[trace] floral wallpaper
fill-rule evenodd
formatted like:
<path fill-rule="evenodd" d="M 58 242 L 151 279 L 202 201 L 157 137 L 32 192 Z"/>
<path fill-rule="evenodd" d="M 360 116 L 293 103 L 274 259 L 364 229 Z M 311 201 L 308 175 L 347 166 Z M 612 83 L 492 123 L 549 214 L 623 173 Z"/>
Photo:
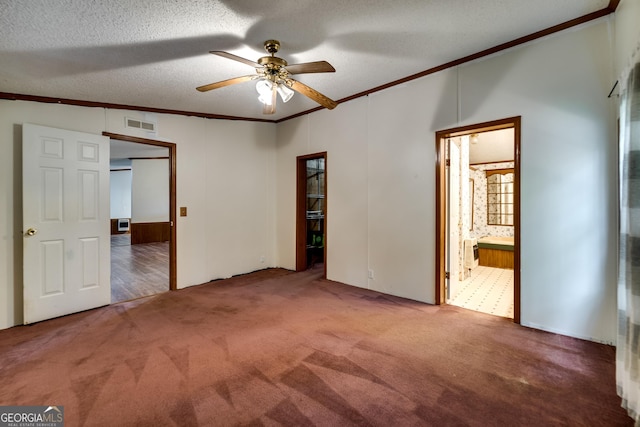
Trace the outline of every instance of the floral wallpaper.
<path fill-rule="evenodd" d="M 469 166 L 469 135 L 457 138 L 452 138 L 451 142 L 458 147 L 457 153 L 459 157 L 451 158 L 451 185 L 459 186 L 459 217 L 449 217 L 450 227 L 456 227 L 459 241 L 457 254 L 452 254 L 457 260 L 457 268 L 451 271 L 457 270 L 460 280 L 464 280 L 471 274 L 464 266 L 464 240 L 471 238 L 478 238 L 486 236 L 503 237 L 514 237 L 514 226 L 491 226 L 487 224 L 487 180 L 485 171 L 498 169 L 513 168 L 515 162 L 504 162 Z M 470 179 L 474 181 L 473 194 L 473 206 L 471 206 Z M 473 226 L 470 225 L 473 219 Z"/>
<path fill-rule="evenodd" d="M 493 226 L 487 225 L 487 180 L 485 171 L 490 170 L 509 168 L 514 168 L 514 162 L 503 162 L 497 163 L 478 165 L 474 165 L 470 172 L 470 178 L 474 180 L 474 198 L 473 221 L 473 228 L 470 232 L 470 237 L 480 238 L 485 236 L 506 237 L 514 237 L 514 226 Z"/>

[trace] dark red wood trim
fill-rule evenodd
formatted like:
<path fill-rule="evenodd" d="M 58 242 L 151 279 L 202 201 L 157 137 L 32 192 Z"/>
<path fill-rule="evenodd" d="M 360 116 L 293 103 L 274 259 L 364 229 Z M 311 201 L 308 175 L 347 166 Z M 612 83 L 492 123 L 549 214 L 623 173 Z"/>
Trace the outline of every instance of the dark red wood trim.
<path fill-rule="evenodd" d="M 306 115 L 324 109 L 325 107 L 320 106 L 312 109 L 306 110 L 302 112 L 291 115 L 281 119 L 276 120 L 275 123 L 279 123 L 292 119 Z M 339 102 L 346 102 L 344 101 L 336 101 Z"/>
<path fill-rule="evenodd" d="M 355 94 L 335 101 L 339 104 L 358 98 L 432 74 L 502 51 L 567 29 L 602 17 L 614 12 L 620 0 L 611 0 L 608 7 L 548 28 L 481 51 L 446 63 L 426 70 Z M 277 120 L 276 123 L 278 123 L 317 111 L 324 107 L 319 107 Z"/>
<path fill-rule="evenodd" d="M 169 165 L 170 183 L 170 220 L 173 225 L 170 230 L 170 290 L 177 290 L 177 219 L 176 215 L 177 209 L 177 148 L 176 143 L 169 147 L 170 153 Z"/>
<path fill-rule="evenodd" d="M 490 131 L 510 128 L 514 128 L 513 123 L 520 118 L 518 116 L 470 125 L 447 129 L 437 132 L 444 135 L 444 137 L 453 137 L 460 136 L 472 133 L 477 133 Z M 471 132 L 475 130 L 477 132 Z"/>
<path fill-rule="evenodd" d="M 296 246 L 296 271 L 298 272 L 306 270 L 306 199 L 306 159 L 301 159 L 299 156 L 296 161 Z"/>
<path fill-rule="evenodd" d="M 119 134 L 103 131 L 102 135 L 113 139 L 149 145 L 165 147 L 169 148 L 176 145 L 173 143 L 169 143 L 167 142 L 150 139 Z"/>
<path fill-rule="evenodd" d="M 509 118 L 449 129 L 436 132 L 436 198 L 435 202 L 436 208 L 436 235 L 435 304 L 442 304 L 446 302 L 445 285 L 445 215 L 446 199 L 445 176 L 446 172 L 445 163 L 446 150 L 444 140 L 448 138 L 473 133 L 478 133 L 493 130 L 509 128 L 514 128 L 514 173 L 515 177 L 514 194 L 514 323 L 521 324 L 521 264 L 520 260 L 521 248 L 520 228 L 521 224 L 520 217 L 521 207 L 520 209 L 521 155 L 521 116 Z"/>
<path fill-rule="evenodd" d="M 496 161 L 484 162 L 470 163 L 470 166 L 474 166 L 485 165 L 500 163 L 506 163 L 513 162 L 513 160 L 498 160 Z"/>
<path fill-rule="evenodd" d="M 130 157 L 129 160 L 167 160 L 170 158 L 168 157 Z"/>
<path fill-rule="evenodd" d="M 610 12 L 611 13 L 615 12 L 620 2 L 620 0 L 610 0 L 610 2 L 607 8 Z"/>
<path fill-rule="evenodd" d="M 608 9 L 604 9 L 592 13 L 557 25 L 516 39 L 464 57 L 403 78 L 339 100 L 336 102 L 340 103 L 364 96 L 398 85 L 450 68 L 485 57 L 516 46 L 529 42 L 592 20 L 597 19 L 610 13 Z"/>
<path fill-rule="evenodd" d="M 327 192 L 328 186 L 328 177 L 327 173 L 328 167 L 327 156 L 327 152 L 320 152 L 318 153 L 298 156 L 296 159 L 296 271 L 303 271 L 307 269 L 306 246 L 307 233 L 306 224 L 306 210 L 307 206 L 306 201 L 307 194 L 306 179 L 306 161 L 314 159 L 323 158 L 325 162 L 325 169 L 324 192 L 325 197 L 324 202 L 325 209 L 324 226 L 324 278 L 326 278 L 327 272 L 327 253 L 328 241 L 327 237 L 328 223 L 328 196 Z"/>
<path fill-rule="evenodd" d="M 323 260 L 324 262 L 323 267 L 324 269 L 323 274 L 323 278 L 326 279 L 327 277 L 327 270 L 328 260 L 327 256 L 328 240 L 328 200 L 329 200 L 328 195 L 328 157 L 327 152 L 323 152 L 324 160 L 324 190 L 323 188 L 325 200 L 324 201 L 324 237 Z"/>
<path fill-rule="evenodd" d="M 594 20 L 615 12 L 621 0 L 610 0 L 609 5 L 602 9 L 548 28 L 464 57 L 388 83 L 373 88 L 335 101 L 339 104 L 358 98 L 435 73 L 511 48 L 566 29 Z M 30 95 L 0 92 L 0 99 L 31 101 L 36 102 L 65 104 L 81 106 L 131 110 L 190 116 L 214 119 L 278 123 L 312 113 L 320 110 L 325 107 L 317 107 L 276 120 L 261 119 L 177 110 L 99 102 Z"/>
<path fill-rule="evenodd" d="M 260 119 L 196 112 L 180 110 L 166 109 L 121 104 L 100 102 L 41 96 L 30 95 L 0 92 L 0 99 L 28 101 L 46 103 L 51 103 L 92 107 L 127 110 L 131 110 L 149 112 L 165 114 L 169 114 L 198 117 L 214 119 L 262 122 L 273 123 L 273 120 Z"/>
<path fill-rule="evenodd" d="M 446 198 L 445 175 L 446 171 L 445 164 L 446 151 L 445 142 L 446 134 L 442 132 L 436 132 L 436 175 L 435 179 L 436 185 L 436 199 L 435 203 L 436 211 L 436 226 L 435 243 L 436 247 L 435 256 L 436 260 L 435 279 L 435 304 L 440 305 L 446 303 L 445 274 L 445 225 L 444 220 L 446 213 Z"/>
<path fill-rule="evenodd" d="M 170 178 L 169 187 L 169 209 L 170 221 L 174 226 L 170 227 L 170 239 L 169 250 L 170 254 L 169 271 L 170 290 L 177 290 L 177 223 L 176 219 L 177 199 L 177 147 L 175 143 L 155 140 L 107 132 L 101 134 L 110 138 L 119 140 L 169 148 L 169 174 Z"/>
<path fill-rule="evenodd" d="M 515 177 L 514 192 L 514 286 L 514 323 L 521 324 L 521 190 L 521 116 L 513 117 L 514 131 L 514 173 Z"/>

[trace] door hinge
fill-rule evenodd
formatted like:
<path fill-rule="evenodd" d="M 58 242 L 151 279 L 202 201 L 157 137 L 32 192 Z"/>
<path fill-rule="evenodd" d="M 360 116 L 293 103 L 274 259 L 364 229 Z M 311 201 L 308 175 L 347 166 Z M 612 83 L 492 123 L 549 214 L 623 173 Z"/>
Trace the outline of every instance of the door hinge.
<path fill-rule="evenodd" d="M 446 159 L 445 164 L 448 168 L 450 165 L 450 159 Z"/>
<path fill-rule="evenodd" d="M 449 272 L 445 272 L 445 279 L 449 279 L 450 278 L 450 274 Z"/>

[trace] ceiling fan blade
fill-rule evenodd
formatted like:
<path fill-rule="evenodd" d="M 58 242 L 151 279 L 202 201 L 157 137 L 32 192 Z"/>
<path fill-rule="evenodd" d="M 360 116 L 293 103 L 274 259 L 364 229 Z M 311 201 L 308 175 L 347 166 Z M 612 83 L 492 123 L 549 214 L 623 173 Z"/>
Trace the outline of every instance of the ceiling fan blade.
<path fill-rule="evenodd" d="M 285 68 L 290 74 L 317 73 L 332 72 L 336 71 L 334 67 L 326 61 L 318 61 L 314 62 L 287 65 Z"/>
<path fill-rule="evenodd" d="M 259 77 L 258 75 L 246 75 L 248 76 L 243 76 L 225 80 L 198 87 L 196 89 L 201 92 L 205 92 L 211 90 L 243 82 L 252 80 Z"/>
<path fill-rule="evenodd" d="M 210 51 L 210 53 L 216 55 L 240 62 L 253 67 L 257 67 L 261 68 L 263 66 L 259 64 L 259 63 L 230 53 L 222 51 Z"/>
<path fill-rule="evenodd" d="M 314 89 L 298 81 L 290 79 L 286 82 L 290 83 L 290 87 L 294 90 L 310 98 L 328 109 L 332 109 L 336 107 L 337 103 Z"/>

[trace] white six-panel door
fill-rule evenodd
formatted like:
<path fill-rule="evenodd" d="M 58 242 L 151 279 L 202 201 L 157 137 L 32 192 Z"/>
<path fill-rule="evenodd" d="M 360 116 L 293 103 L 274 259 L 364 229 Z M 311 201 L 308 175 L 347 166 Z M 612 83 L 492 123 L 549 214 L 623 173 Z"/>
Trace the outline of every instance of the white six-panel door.
<path fill-rule="evenodd" d="M 110 223 L 109 200 L 109 141 L 108 137 L 28 124 L 23 124 L 23 170 L 24 320 L 26 324 L 110 304 Z"/>

